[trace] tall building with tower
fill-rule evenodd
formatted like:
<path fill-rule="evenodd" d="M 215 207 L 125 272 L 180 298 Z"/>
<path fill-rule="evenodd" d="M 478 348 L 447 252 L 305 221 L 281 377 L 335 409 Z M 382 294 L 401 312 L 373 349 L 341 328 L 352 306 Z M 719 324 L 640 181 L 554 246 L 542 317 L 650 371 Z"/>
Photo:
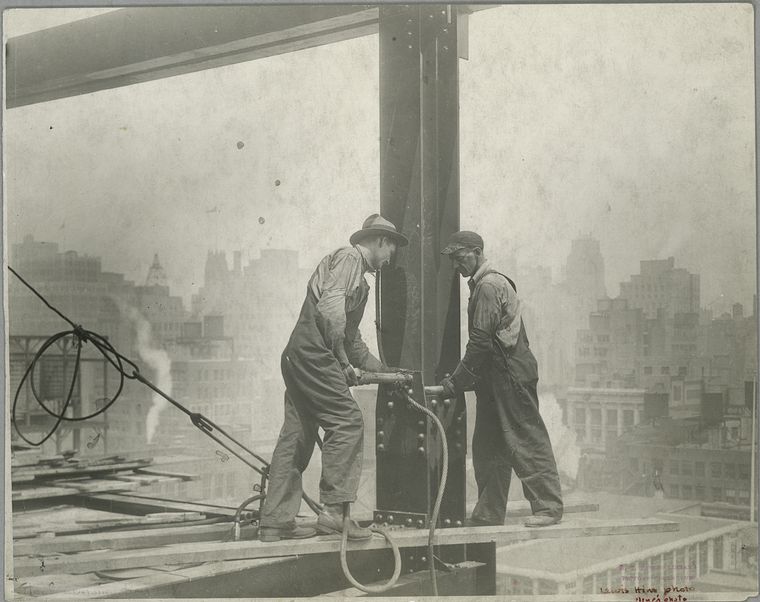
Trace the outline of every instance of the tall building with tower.
<path fill-rule="evenodd" d="M 571 242 L 571 249 L 565 267 L 565 288 L 568 293 L 582 300 L 582 304 L 590 311 L 594 309 L 597 300 L 607 297 L 604 260 L 601 251 L 599 241 L 589 236 L 577 238 Z"/>

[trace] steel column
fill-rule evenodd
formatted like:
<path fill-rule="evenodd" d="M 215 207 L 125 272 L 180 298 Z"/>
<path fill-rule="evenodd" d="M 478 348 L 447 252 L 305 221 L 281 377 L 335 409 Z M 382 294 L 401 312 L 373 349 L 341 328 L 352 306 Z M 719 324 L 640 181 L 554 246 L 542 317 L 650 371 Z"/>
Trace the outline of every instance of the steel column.
<path fill-rule="evenodd" d="M 379 27 L 380 69 L 380 173 L 381 212 L 408 236 L 411 244 L 399 252 L 395 266 L 386 269 L 382 275 L 380 344 L 387 363 L 420 371 L 422 378 L 415 388 L 416 398 L 421 384 L 434 384 L 454 369 L 460 356 L 459 281 L 448 260 L 439 253 L 449 235 L 459 229 L 458 65 L 458 17 L 456 9 L 446 5 L 388 6 L 380 6 Z M 390 387 L 380 386 L 376 413 L 377 435 L 377 508 L 386 515 L 393 512 L 431 514 L 439 482 L 441 447 L 438 434 L 425 416 L 409 408 Z M 430 404 L 446 428 L 449 451 L 448 480 L 440 515 L 439 527 L 462 526 L 465 510 L 466 415 L 463 397 L 450 403 Z M 448 560 L 463 560 L 463 549 Z"/>

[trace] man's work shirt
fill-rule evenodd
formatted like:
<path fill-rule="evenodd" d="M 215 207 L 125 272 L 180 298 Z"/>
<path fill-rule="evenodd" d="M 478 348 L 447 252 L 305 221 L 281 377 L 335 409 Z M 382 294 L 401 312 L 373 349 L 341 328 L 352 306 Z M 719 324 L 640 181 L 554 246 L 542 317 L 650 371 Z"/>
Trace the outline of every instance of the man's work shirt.
<path fill-rule="evenodd" d="M 358 247 L 343 247 L 324 257 L 309 280 L 308 289 L 317 301 L 317 309 L 323 321 L 322 334 L 328 348 L 332 350 L 342 367 L 350 364 L 365 370 L 379 371 L 381 364 L 369 351 L 361 336 L 359 328 L 368 297 L 369 287 L 364 277 L 365 272 L 372 269 Z"/>
<path fill-rule="evenodd" d="M 501 355 L 502 351 L 496 346 L 497 340 L 506 355 L 516 347 L 522 326 L 521 307 L 520 301 L 515 290 L 506 278 L 493 270 L 487 260 L 469 280 L 470 296 L 468 304 L 468 321 L 469 339 L 464 356 L 454 374 L 454 379 L 459 389 L 468 388 L 481 375 L 485 366 L 490 364 L 491 357 Z"/>

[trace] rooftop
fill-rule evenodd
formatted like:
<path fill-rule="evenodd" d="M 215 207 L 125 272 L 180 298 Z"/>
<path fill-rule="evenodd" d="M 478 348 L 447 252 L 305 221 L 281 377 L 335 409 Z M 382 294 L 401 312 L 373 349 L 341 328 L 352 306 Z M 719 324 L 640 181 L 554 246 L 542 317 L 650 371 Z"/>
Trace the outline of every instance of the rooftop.
<path fill-rule="evenodd" d="M 732 528 L 739 530 L 750 525 L 746 522 L 705 517 L 688 513 L 698 510 L 698 505 L 684 500 L 626 496 L 597 492 L 592 499 L 600 506 L 598 512 L 587 515 L 595 519 L 604 520 L 613 517 L 617 519 L 630 519 L 655 518 L 679 523 L 680 527 L 677 533 L 661 532 L 627 535 L 623 537 L 584 537 L 571 540 L 553 541 L 538 540 L 514 545 L 497 551 L 497 571 L 507 573 L 514 569 L 546 572 L 559 577 L 566 573 L 582 571 L 595 565 L 637 554 L 719 529 Z"/>

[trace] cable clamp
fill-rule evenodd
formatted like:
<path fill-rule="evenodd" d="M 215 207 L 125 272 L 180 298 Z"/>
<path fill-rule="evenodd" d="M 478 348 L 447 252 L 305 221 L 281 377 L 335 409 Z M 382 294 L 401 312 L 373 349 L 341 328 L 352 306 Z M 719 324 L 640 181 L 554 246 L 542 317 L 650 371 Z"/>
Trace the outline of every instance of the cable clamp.
<path fill-rule="evenodd" d="M 90 338 L 88 332 L 80 325 L 75 325 L 73 329 L 73 334 L 83 342 L 87 342 Z"/>

